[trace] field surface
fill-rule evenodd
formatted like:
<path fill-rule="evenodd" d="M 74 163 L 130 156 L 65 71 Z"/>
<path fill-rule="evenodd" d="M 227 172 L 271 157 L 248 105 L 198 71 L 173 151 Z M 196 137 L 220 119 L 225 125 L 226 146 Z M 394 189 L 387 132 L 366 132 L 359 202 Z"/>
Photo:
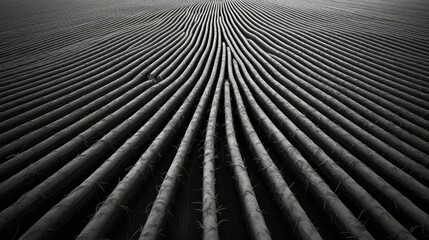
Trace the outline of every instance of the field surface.
<path fill-rule="evenodd" d="M 0 233 L 1 239 L 254 239 L 345 239 L 429 239 L 429 0 L 213 0 L 209 1 L 141 0 L 0 0 Z"/>

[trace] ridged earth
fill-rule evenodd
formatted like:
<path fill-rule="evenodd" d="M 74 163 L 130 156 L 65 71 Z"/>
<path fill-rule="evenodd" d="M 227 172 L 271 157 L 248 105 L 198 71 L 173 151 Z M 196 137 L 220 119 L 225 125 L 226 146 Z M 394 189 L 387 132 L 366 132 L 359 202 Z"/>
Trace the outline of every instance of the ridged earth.
<path fill-rule="evenodd" d="M 369 1 L 365 0 L 269 0 L 161 1 L 133 0 L 115 1 L 1 0 L 0 5 L 0 234 L 2 239 L 284 239 L 428 239 L 429 233 L 429 2 L 416 0 Z"/>

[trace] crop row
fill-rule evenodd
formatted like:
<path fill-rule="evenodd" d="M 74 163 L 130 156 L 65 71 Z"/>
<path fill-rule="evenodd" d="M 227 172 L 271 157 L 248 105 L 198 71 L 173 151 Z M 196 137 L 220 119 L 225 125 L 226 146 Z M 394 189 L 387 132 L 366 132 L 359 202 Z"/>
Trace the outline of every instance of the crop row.
<path fill-rule="evenodd" d="M 351 1 L 249 1 L 245 0 L 171 1 L 132 1 L 87 5 L 66 5 L 77 11 L 62 21 L 41 6 L 33 6 L 27 19 L 21 19 L 16 29 L 5 27 L 0 29 L 6 37 L 0 49 L 0 235 L 12 239 L 101 239 L 106 238 L 173 239 L 277 239 L 289 237 L 299 239 L 422 239 L 429 236 L 429 60 L 428 30 L 419 19 L 429 18 L 422 9 L 426 3 Z M 64 12 L 48 0 L 39 1 L 53 11 Z M 5 16 L 0 21 L 17 22 L 18 16 Z M 30 28 L 31 19 L 36 18 L 40 32 Z M 27 31 L 34 32 L 35 37 L 21 33 Z"/>

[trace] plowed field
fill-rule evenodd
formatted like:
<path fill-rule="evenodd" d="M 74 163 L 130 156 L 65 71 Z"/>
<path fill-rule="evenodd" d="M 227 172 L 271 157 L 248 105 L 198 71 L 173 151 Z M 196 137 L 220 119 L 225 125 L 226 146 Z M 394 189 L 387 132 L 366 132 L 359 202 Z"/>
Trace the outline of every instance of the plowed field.
<path fill-rule="evenodd" d="M 158 1 L 140 0 L 67 1 L 49 0 L 0 0 L 0 239 L 9 239 L 349 239 L 429 239 L 429 1 L 407 0 L 267 0 Z"/>

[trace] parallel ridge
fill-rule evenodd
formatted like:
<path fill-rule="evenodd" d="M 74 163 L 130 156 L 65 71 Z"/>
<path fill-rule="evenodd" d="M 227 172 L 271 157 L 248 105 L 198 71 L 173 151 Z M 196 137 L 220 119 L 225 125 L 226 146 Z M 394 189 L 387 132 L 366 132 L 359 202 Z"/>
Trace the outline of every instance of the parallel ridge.
<path fill-rule="evenodd" d="M 299 239 L 422 239 L 429 236 L 429 35 L 427 3 L 423 1 L 351 1 L 347 0 L 273 1 L 218 0 L 212 1 L 112 1 L 105 3 L 68 3 L 63 10 L 49 0 L 40 0 L 40 5 L 27 6 L 25 18 L 14 15 L 2 15 L 0 63 L 0 236 L 12 239 L 101 239 L 105 238 L 160 239 L 283 239 L 288 237 Z M 7 5 L 9 10 L 18 9 L 24 4 L 18 1 Z M 72 10 L 61 23 L 58 17 Z"/>

